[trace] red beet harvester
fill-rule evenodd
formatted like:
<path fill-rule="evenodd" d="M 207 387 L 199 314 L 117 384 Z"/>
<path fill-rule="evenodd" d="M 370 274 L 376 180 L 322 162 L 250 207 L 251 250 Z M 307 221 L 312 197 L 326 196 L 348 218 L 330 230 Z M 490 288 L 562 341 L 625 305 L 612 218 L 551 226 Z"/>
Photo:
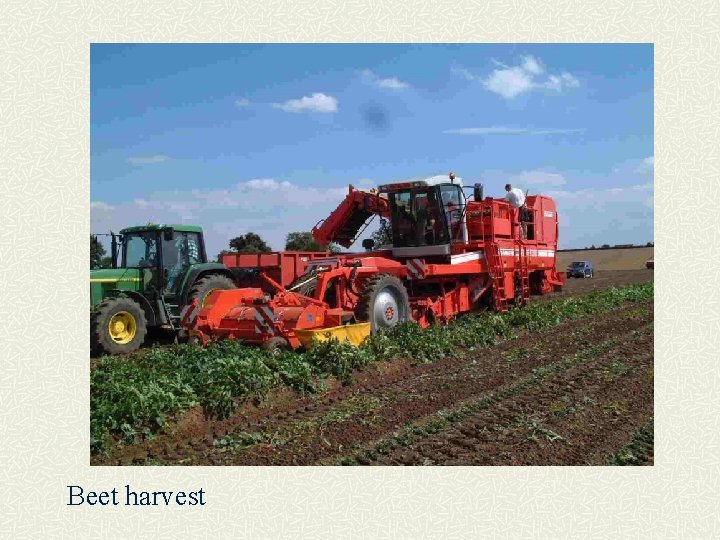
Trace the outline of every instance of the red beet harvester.
<path fill-rule="evenodd" d="M 554 199 L 541 195 L 527 196 L 525 208 L 513 209 L 506 200 L 483 196 L 482 184 L 474 184 L 472 197 L 465 196 L 461 180 L 444 176 L 380 186 L 379 191 L 361 191 L 350 186 L 348 195 L 328 217 L 311 230 L 316 241 L 322 245 L 334 242 L 349 248 L 376 214 L 385 219 L 393 241 L 372 251 L 372 241 L 363 241 L 366 252 L 338 254 L 283 252 L 267 254 L 226 254 L 222 262 L 230 267 L 256 269 L 257 281 L 253 286 L 212 292 L 201 307 L 196 302 L 186 309 L 182 320 L 192 339 L 203 344 L 220 339 L 238 339 L 273 350 L 299 348 L 305 330 L 323 330 L 363 323 L 375 332 L 392 327 L 401 321 L 414 321 L 424 327 L 434 323 L 446 323 L 460 313 L 488 309 L 502 312 L 525 303 L 531 295 L 543 295 L 565 284 L 564 275 L 557 272 L 558 215 Z"/>

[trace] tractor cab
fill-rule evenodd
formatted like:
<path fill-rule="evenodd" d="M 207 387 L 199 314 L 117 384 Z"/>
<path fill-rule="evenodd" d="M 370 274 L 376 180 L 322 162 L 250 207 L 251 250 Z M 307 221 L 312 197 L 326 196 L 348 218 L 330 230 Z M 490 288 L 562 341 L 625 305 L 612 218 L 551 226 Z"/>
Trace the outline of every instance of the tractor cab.
<path fill-rule="evenodd" d="M 393 255 L 398 256 L 443 255 L 450 253 L 450 247 L 452 243 L 467 242 L 467 228 L 465 214 L 466 201 L 462 188 L 462 180 L 457 178 L 449 179 L 445 176 L 437 176 L 422 180 L 384 185 L 379 188 L 380 192 L 387 194 L 390 211 L 390 219 L 393 241 Z"/>
<path fill-rule="evenodd" d="M 143 281 L 157 292 L 173 297 L 177 295 L 185 272 L 193 265 L 207 262 L 201 231 L 200 227 L 190 226 L 151 226 L 127 228 L 121 231 L 121 250 L 122 260 L 121 267 L 139 269 L 143 274 Z"/>

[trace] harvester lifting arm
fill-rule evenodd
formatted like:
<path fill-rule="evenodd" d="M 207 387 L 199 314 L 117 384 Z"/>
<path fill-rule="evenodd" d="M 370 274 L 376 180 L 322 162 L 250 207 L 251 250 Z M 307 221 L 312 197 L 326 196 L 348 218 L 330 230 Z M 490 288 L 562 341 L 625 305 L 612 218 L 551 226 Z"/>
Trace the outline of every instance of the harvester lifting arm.
<path fill-rule="evenodd" d="M 281 294 L 286 293 L 297 296 L 301 297 L 308 303 L 320 306 L 325 306 L 325 303 L 323 301 L 308 297 L 299 293 L 290 291 L 286 289 L 281 285 L 267 275 L 263 272 L 261 272 L 260 277 L 271 286 L 276 289 L 277 292 Z"/>
<path fill-rule="evenodd" d="M 346 248 L 353 244 L 362 228 L 369 218 L 375 215 L 389 217 L 389 205 L 386 197 L 377 193 L 373 190 L 369 191 L 357 190 L 350 184 L 348 194 L 333 212 L 325 219 L 318 222 L 312 230 L 312 234 L 316 242 L 323 246 L 334 242 Z"/>

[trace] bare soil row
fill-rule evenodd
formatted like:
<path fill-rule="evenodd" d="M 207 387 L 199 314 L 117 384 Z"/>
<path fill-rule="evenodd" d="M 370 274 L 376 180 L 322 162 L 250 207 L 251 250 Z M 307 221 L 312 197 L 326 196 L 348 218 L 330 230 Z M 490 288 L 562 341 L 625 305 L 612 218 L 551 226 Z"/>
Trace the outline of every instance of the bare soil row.
<path fill-rule="evenodd" d="M 377 369 L 358 373 L 351 386 L 331 388 L 319 399 L 299 398 L 287 392 L 277 394 L 267 402 L 247 405 L 232 417 L 223 421 L 206 420 L 192 415 L 173 432 L 133 447 L 121 449 L 107 459 L 106 463 L 152 463 L 216 465 L 268 465 L 358 462 L 355 458 L 381 441 L 392 439 L 393 435 L 442 411 L 451 412 L 469 401 L 480 400 L 511 386 L 569 355 L 590 351 L 593 360 L 587 366 L 608 366 L 628 352 L 623 349 L 603 351 L 602 345 L 623 343 L 633 332 L 643 329 L 650 343 L 641 342 L 646 352 L 642 359 L 633 353 L 627 378 L 614 382 L 588 367 L 585 372 L 566 375 L 587 382 L 577 387 L 578 397 L 563 378 L 517 397 L 517 404 L 492 410 L 498 418 L 486 420 L 489 426 L 507 425 L 517 439 L 531 429 L 565 430 L 555 423 L 573 419 L 555 417 L 549 412 L 569 399 L 568 408 L 575 407 L 577 414 L 592 415 L 591 423 L 611 432 L 613 416 L 600 417 L 614 402 L 617 410 L 638 417 L 612 439 L 608 439 L 607 448 L 613 450 L 626 443 L 633 430 L 652 417 L 652 303 L 630 305 L 612 312 L 567 323 L 541 334 L 515 339 L 491 348 L 467 353 L 464 358 L 447 359 L 431 364 L 414 367 L 406 360 L 393 361 Z M 424 454 L 410 447 L 374 460 L 378 463 L 496 463 L 551 463 L 545 440 L 539 440 L 527 455 L 510 454 L 504 458 L 496 458 L 508 449 L 484 452 L 477 448 L 464 453 L 437 454 L 423 447 Z M 426 441 L 431 447 L 452 447 L 458 435 L 450 430 Z M 621 398 L 625 392 L 643 397 L 650 405 L 640 413 L 638 403 L 625 403 Z M 580 463 L 581 457 L 571 458 L 567 449 L 556 458 Z M 585 397 L 589 399 L 581 410 L 575 405 Z M 562 439 L 548 440 L 548 444 L 571 440 L 561 435 Z M 603 384 L 617 389 L 603 390 Z M 580 444 L 573 434 L 573 444 Z"/>

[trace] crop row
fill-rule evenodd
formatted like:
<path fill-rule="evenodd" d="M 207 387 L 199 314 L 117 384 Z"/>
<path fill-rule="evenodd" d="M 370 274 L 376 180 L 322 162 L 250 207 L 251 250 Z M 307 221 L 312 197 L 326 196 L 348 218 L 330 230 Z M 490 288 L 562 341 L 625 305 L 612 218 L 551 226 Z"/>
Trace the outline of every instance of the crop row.
<path fill-rule="evenodd" d="M 350 383 L 353 371 L 370 363 L 401 357 L 410 358 L 415 363 L 426 363 L 485 347 L 523 332 L 538 332 L 569 320 L 614 309 L 629 301 L 647 301 L 653 298 L 653 283 L 597 291 L 583 297 L 572 297 L 537 303 L 501 314 L 487 312 L 460 317 L 449 325 L 423 329 L 412 323 L 402 324 L 387 332 L 372 336 L 360 347 L 334 341 L 325 342 L 309 351 L 273 357 L 256 348 L 232 341 L 215 343 L 203 348 L 189 345 L 178 345 L 163 349 L 157 348 L 130 357 L 104 357 L 99 359 L 91 375 L 91 448 L 94 453 L 106 451 L 114 439 L 133 444 L 142 436 L 149 436 L 163 429 L 168 418 L 200 405 L 206 416 L 224 418 L 233 413 L 240 401 L 252 397 L 263 398 L 270 389 L 284 384 L 304 394 L 321 391 L 325 377 L 333 376 L 345 383 Z"/>

